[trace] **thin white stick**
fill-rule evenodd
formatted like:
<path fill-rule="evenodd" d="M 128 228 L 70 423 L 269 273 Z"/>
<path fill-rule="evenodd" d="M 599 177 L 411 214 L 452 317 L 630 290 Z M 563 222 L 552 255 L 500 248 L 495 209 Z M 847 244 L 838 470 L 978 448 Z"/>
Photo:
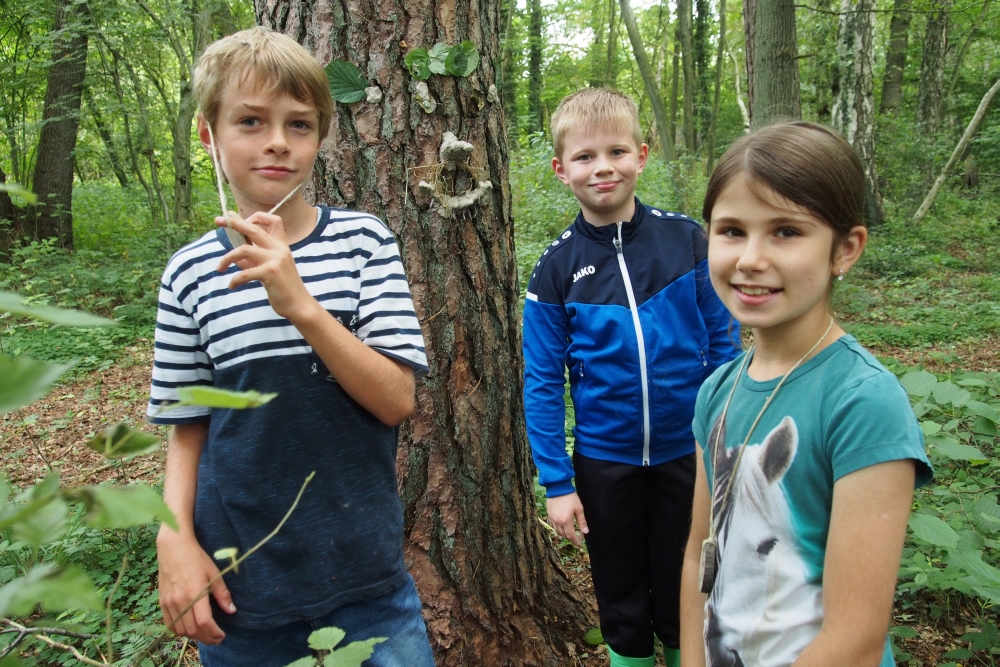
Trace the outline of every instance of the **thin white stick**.
<path fill-rule="evenodd" d="M 214 139 L 214 135 L 210 124 L 206 119 L 206 124 L 210 140 L 211 154 L 213 164 L 216 174 L 216 178 L 222 213 L 222 216 L 228 218 L 226 197 L 223 186 L 221 166 L 216 154 L 217 148 Z"/>
<path fill-rule="evenodd" d="M 293 196 L 302 186 L 305 182 L 302 182 L 294 188 L 277 204 L 273 208 L 268 211 L 268 214 L 273 214 Z"/>

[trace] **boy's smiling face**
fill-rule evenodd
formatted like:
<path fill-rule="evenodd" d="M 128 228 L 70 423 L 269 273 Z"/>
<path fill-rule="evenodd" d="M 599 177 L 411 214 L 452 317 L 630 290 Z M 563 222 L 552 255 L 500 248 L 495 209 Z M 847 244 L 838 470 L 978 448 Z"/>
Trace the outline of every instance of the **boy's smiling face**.
<path fill-rule="evenodd" d="M 631 133 L 626 129 L 591 127 L 571 127 L 564 136 L 561 154 L 553 158 L 552 165 L 557 177 L 572 190 L 579 202 L 585 219 L 590 223 L 599 226 L 630 220 L 634 212 L 634 193 L 638 176 L 643 170 L 648 154 L 647 144 L 637 145 Z"/>
<path fill-rule="evenodd" d="M 258 210 L 269 210 L 297 186 L 309 178 L 320 147 L 319 113 L 313 104 L 300 101 L 284 92 L 268 94 L 251 75 L 242 85 L 235 74 L 223 91 L 220 101 L 218 117 L 214 127 L 214 138 L 221 154 L 221 165 L 243 217 Z M 199 119 L 199 135 L 203 144 L 209 150 L 209 135 L 203 119 Z"/>

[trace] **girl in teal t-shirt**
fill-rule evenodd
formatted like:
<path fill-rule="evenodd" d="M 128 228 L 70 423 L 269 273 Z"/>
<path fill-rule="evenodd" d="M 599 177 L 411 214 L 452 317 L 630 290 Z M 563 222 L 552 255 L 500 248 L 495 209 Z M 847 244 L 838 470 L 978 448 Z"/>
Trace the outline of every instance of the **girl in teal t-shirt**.
<path fill-rule="evenodd" d="M 720 161 L 709 182 L 702 215 L 708 224 L 710 277 L 714 288 L 734 317 L 753 332 L 754 347 L 713 374 L 699 391 L 693 426 L 699 449 L 692 527 L 685 558 L 682 588 L 681 658 L 683 667 L 823 667 L 889 667 L 894 664 L 887 640 L 896 577 L 914 488 L 932 478 L 921 433 L 899 381 L 833 321 L 829 304 L 833 285 L 853 267 L 866 246 L 864 168 L 845 139 L 823 126 L 796 121 L 762 128 L 738 140 Z"/>

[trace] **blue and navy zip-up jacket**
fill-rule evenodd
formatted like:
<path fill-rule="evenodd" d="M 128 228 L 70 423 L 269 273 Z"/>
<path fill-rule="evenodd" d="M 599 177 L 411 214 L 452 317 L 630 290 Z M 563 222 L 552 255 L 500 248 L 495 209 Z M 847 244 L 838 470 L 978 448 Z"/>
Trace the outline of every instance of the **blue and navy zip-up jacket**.
<path fill-rule="evenodd" d="M 691 425 L 698 388 L 717 367 L 738 356 L 739 329 L 711 286 L 707 265 L 707 243 L 701 226 L 686 216 L 645 206 L 636 199 L 636 211 L 631 221 L 598 227 L 585 221 L 582 214 L 547 248 L 534 268 L 529 283 L 524 313 L 525 405 L 528 435 L 540 480 L 550 498 L 574 492 L 572 462 L 566 451 L 564 389 L 567 366 L 576 416 L 575 450 L 588 458 L 637 465 L 657 465 L 695 452 Z"/>

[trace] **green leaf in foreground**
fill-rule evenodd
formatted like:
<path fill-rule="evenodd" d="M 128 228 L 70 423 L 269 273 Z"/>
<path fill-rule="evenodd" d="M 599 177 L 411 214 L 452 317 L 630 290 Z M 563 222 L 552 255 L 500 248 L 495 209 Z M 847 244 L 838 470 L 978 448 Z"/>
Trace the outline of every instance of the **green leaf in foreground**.
<path fill-rule="evenodd" d="M 466 40 L 450 49 L 446 58 L 445 65 L 446 71 L 454 76 L 461 77 L 465 77 L 474 72 L 479 63 L 480 55 L 473 42 Z"/>
<path fill-rule="evenodd" d="M 915 536 L 932 544 L 951 549 L 955 548 L 958 543 L 958 534 L 949 525 L 939 518 L 921 514 L 913 514 L 909 521 L 910 528 Z"/>
<path fill-rule="evenodd" d="M 13 534 L 16 539 L 37 548 L 58 540 L 66 533 L 69 521 L 69 505 L 60 497 L 53 497 L 48 502 L 38 505 L 31 511 L 26 513 L 13 524 Z"/>
<path fill-rule="evenodd" d="M 87 446 L 108 458 L 130 457 L 136 456 L 154 451 L 160 447 L 160 441 L 157 436 L 139 431 L 123 423 L 120 423 L 107 429 L 87 442 Z"/>
<path fill-rule="evenodd" d="M 41 604 L 48 612 L 59 612 L 69 610 L 89 610 L 96 611 L 101 609 L 101 602 L 93 584 L 84 570 L 72 565 L 58 569 L 54 563 L 45 563 L 30 570 L 26 576 L 12 581 L 0 588 L 0 617 L 16 617 L 28 615 L 34 610 L 36 604 Z"/>
<path fill-rule="evenodd" d="M 112 320 L 83 312 L 43 305 L 34 305 L 25 303 L 22 297 L 12 292 L 0 291 L 0 312 L 5 311 L 18 315 L 45 321 L 59 325 L 81 327 L 107 326 L 117 324 Z"/>
<path fill-rule="evenodd" d="M 583 638 L 584 642 L 593 646 L 598 646 L 604 643 L 603 635 L 600 629 L 595 626 L 586 632 Z"/>
<path fill-rule="evenodd" d="M 926 396 L 930 394 L 937 382 L 937 378 L 932 374 L 926 371 L 916 371 L 908 374 L 900 378 L 900 382 L 910 396 Z"/>
<path fill-rule="evenodd" d="M 136 484 L 123 487 L 99 486 L 88 486 L 77 491 L 89 510 L 83 519 L 90 525 L 97 529 L 114 528 L 124 528 L 146 524 L 159 520 L 177 531 L 178 527 L 174 516 L 158 493 L 146 485 Z"/>
<path fill-rule="evenodd" d="M 73 363 L 63 364 L 36 360 L 25 356 L 11 358 L 0 354 L 0 376 L 3 380 L 0 384 L 0 414 L 16 410 L 45 396 L 61 375 L 72 367 Z"/>
<path fill-rule="evenodd" d="M 374 651 L 374 646 L 387 640 L 384 636 L 365 640 L 353 642 L 341 648 L 332 651 L 324 660 L 324 667 L 361 667 L 364 662 L 369 659 Z"/>
<path fill-rule="evenodd" d="M 429 68 L 431 73 L 441 75 L 447 74 L 446 64 L 446 60 L 451 47 L 447 44 L 443 43 L 437 43 L 429 50 Z"/>
<path fill-rule="evenodd" d="M 306 656 L 308 657 L 301 658 L 285 666 L 287 667 L 317 667 L 317 660 L 311 656 Z"/>
<path fill-rule="evenodd" d="M 197 406 L 228 409 L 243 409 L 254 408 L 264 405 L 276 397 L 277 393 L 262 394 L 253 390 L 245 392 L 237 392 L 210 387 L 197 386 L 178 388 L 177 394 L 181 401 L 168 407 Z"/>
<path fill-rule="evenodd" d="M 424 48 L 416 48 L 409 51 L 404 58 L 404 63 L 413 78 L 419 80 L 425 80 L 429 78 L 431 74 L 431 62 L 428 50 Z"/>
<path fill-rule="evenodd" d="M 316 630 L 308 636 L 308 643 L 309 647 L 315 650 L 322 650 L 331 651 L 343 640 L 346 635 L 345 631 L 337 627 L 327 627 Z"/>
<path fill-rule="evenodd" d="M 916 637 L 920 634 L 914 629 L 907 626 L 895 626 L 889 629 L 889 634 L 896 637 L 906 639 Z"/>
<path fill-rule="evenodd" d="M 0 183 L 0 190 L 19 197 L 23 199 L 29 204 L 33 204 L 37 203 L 37 195 L 21 185 L 14 183 Z"/>
<path fill-rule="evenodd" d="M 943 442 L 934 446 L 934 451 L 939 454 L 954 460 L 979 461 L 984 461 L 988 459 L 981 450 L 972 446 L 949 442 Z"/>
<path fill-rule="evenodd" d="M 348 104 L 358 102 L 366 98 L 366 89 L 368 82 L 361 71 L 355 64 L 345 61 L 333 60 L 323 69 L 326 73 L 332 98 L 339 102 Z"/>

